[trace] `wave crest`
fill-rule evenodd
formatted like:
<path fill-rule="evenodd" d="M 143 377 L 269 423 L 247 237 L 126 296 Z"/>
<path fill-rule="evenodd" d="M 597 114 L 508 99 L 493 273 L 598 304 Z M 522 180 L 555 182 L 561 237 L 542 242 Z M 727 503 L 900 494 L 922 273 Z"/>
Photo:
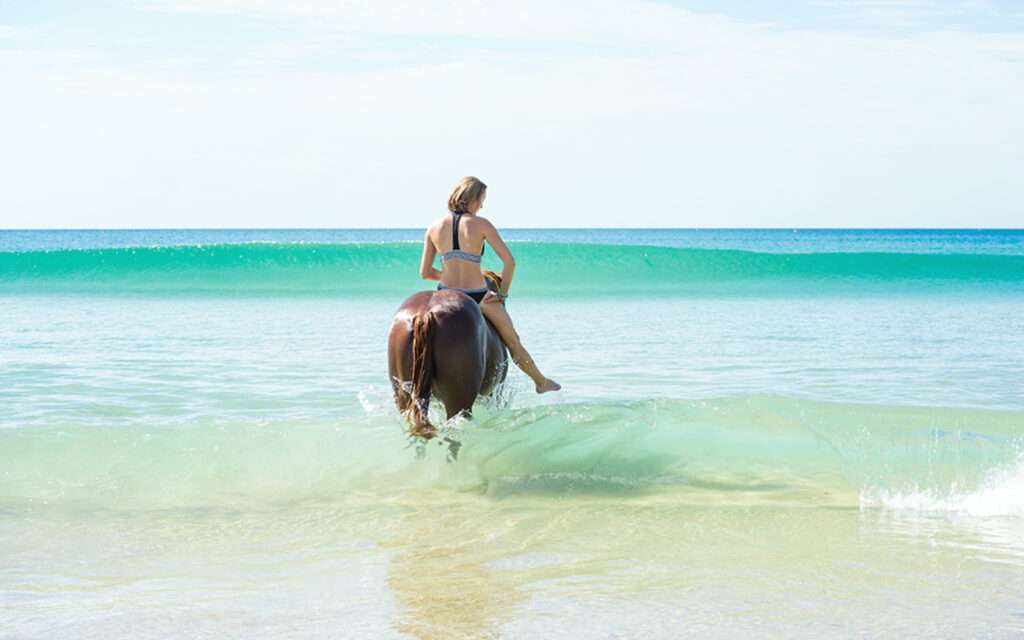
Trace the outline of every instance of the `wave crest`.
<path fill-rule="evenodd" d="M 831 290 L 903 287 L 917 292 L 929 286 L 981 286 L 1024 287 L 1024 256 L 975 254 L 827 253 L 763 253 L 746 251 L 610 245 L 525 242 L 512 244 L 519 264 L 517 296 L 629 296 L 656 297 L 688 295 L 762 295 L 800 293 L 812 285 L 815 295 Z M 0 252 L 0 293 L 32 292 L 168 294 L 323 295 L 402 296 L 425 287 L 418 277 L 420 246 L 408 243 L 339 244 L 291 244 L 255 243 L 214 245 L 13 252 Z M 487 253 L 484 265 L 499 268 L 495 255 Z"/>

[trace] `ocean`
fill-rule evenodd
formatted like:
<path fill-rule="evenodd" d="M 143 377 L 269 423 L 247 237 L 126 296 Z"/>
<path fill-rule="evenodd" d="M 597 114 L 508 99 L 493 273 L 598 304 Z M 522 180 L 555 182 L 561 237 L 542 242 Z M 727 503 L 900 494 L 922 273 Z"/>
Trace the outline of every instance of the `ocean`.
<path fill-rule="evenodd" d="M 421 446 L 407 438 L 387 380 L 386 338 L 394 312 L 408 295 L 433 285 L 417 278 L 423 230 L 292 230 L 0 231 L 0 638 L 336 638 L 1021 637 L 1024 619 L 1024 230 L 859 230 L 509 229 L 503 233 L 519 263 L 507 306 L 523 342 L 563 391 L 537 396 L 525 375 L 513 368 L 495 397 L 478 401 L 475 418 L 444 425 L 463 446 L 455 462 L 438 440 Z M 488 251 L 484 267 L 500 266 Z"/>

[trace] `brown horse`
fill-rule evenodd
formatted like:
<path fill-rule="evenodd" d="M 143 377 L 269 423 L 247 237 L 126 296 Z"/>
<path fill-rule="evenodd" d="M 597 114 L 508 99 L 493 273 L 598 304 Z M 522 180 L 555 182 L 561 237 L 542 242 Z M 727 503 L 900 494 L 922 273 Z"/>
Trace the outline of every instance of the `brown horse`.
<path fill-rule="evenodd" d="M 396 404 L 408 421 L 411 435 L 429 439 L 438 433 L 427 416 L 431 394 L 435 395 L 444 403 L 448 420 L 460 414 L 470 416 L 477 396 L 490 394 L 505 378 L 508 365 L 506 348 L 497 331 L 484 317 L 477 303 L 466 294 L 456 290 L 422 291 L 409 297 L 397 311 L 388 337 L 388 355 L 389 371 Z"/>

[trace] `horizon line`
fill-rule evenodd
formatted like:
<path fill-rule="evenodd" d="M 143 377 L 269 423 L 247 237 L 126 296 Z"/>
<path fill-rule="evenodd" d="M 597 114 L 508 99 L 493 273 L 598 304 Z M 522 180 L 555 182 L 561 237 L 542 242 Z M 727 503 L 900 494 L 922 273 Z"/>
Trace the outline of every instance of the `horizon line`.
<path fill-rule="evenodd" d="M 662 227 L 601 226 L 589 227 L 520 227 L 506 226 L 501 228 L 505 230 L 554 231 L 607 230 L 670 231 L 686 230 L 691 231 L 942 231 L 1024 231 L 1024 227 L 876 227 L 860 226 L 843 227 L 839 226 L 831 227 L 767 226 L 741 227 L 690 226 Z M 422 231 L 425 227 L 415 227 L 133 227 L 49 227 L 27 228 L 0 228 L 0 233 L 9 232 L 136 232 L 159 231 Z"/>

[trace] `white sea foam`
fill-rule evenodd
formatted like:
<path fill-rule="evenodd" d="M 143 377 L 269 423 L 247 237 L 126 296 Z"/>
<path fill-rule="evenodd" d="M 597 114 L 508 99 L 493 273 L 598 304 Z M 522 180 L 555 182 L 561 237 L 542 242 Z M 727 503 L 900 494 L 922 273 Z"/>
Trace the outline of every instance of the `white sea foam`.
<path fill-rule="evenodd" d="M 357 394 L 357 398 L 366 415 L 375 415 L 380 413 L 380 404 L 371 400 L 370 395 L 373 391 L 368 392 L 368 390 L 360 390 Z"/>
<path fill-rule="evenodd" d="M 1014 465 L 991 471 L 975 489 L 969 490 L 955 485 L 945 492 L 928 489 L 916 488 L 901 491 L 876 488 L 863 489 L 860 496 L 861 509 L 880 509 L 884 510 L 941 513 L 979 517 L 1024 516 L 1024 459 L 1019 459 Z"/>

